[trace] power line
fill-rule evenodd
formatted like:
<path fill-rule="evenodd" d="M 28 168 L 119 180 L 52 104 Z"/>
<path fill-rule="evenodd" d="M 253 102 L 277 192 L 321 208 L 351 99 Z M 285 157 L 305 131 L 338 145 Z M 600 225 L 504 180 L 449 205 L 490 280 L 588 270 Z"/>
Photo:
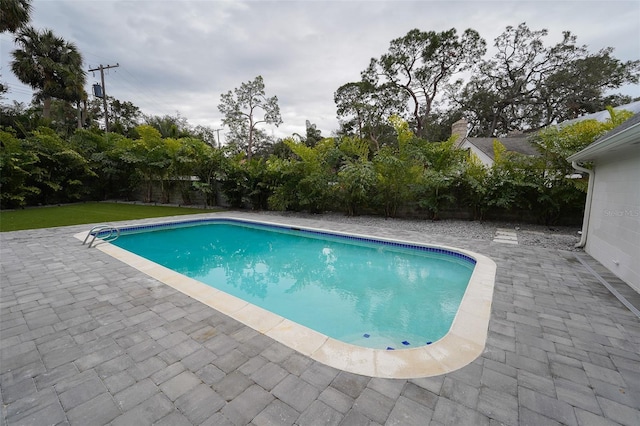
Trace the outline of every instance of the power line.
<path fill-rule="evenodd" d="M 144 84 L 137 78 L 125 67 L 123 67 L 121 72 L 114 73 L 114 78 L 118 79 L 123 85 L 129 88 L 129 93 L 136 96 L 134 100 L 137 103 L 141 101 L 154 105 L 157 109 L 162 110 L 166 109 L 167 105 L 166 97 L 158 96 L 157 93 L 153 93 L 149 88 L 144 87 Z"/>
<path fill-rule="evenodd" d="M 4 83 L 7 87 L 9 90 L 9 92 L 14 93 L 26 95 L 32 95 L 33 91 L 29 88 L 25 86 L 19 85 L 12 83 Z"/>

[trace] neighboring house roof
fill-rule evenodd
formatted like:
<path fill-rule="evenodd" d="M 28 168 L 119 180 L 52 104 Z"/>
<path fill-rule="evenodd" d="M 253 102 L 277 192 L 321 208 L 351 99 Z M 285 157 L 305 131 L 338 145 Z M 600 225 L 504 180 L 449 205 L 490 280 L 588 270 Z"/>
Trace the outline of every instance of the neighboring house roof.
<path fill-rule="evenodd" d="M 604 110 L 595 113 L 587 114 L 577 118 L 559 123 L 559 126 L 563 126 L 590 119 L 594 119 L 598 121 L 603 122 L 610 118 L 609 110 Z M 631 103 L 614 107 L 614 110 L 617 111 L 624 110 L 629 111 L 635 114 L 640 113 L 640 101 L 636 101 Z"/>
<path fill-rule="evenodd" d="M 630 150 L 640 150 L 640 112 L 636 114 L 617 127 L 613 129 L 582 150 L 568 157 L 567 161 L 588 161 L 616 152 Z"/>
<path fill-rule="evenodd" d="M 493 144 L 496 139 L 509 151 L 531 156 L 540 155 L 533 144 L 529 142 L 527 136 L 520 136 L 518 137 L 468 137 L 464 139 L 470 144 L 473 145 L 482 152 L 493 160 L 494 156 Z"/>
<path fill-rule="evenodd" d="M 514 152 L 529 156 L 536 156 L 541 155 L 534 145 L 528 140 L 531 134 L 520 134 L 504 137 L 467 137 L 468 125 L 466 119 L 463 118 L 452 125 L 452 136 L 456 136 L 458 140 L 456 145 L 458 148 L 471 149 L 475 154 L 479 156 L 482 162 L 487 165 L 492 165 L 494 161 L 494 154 L 493 143 L 497 140 L 505 147 L 508 152 Z"/>

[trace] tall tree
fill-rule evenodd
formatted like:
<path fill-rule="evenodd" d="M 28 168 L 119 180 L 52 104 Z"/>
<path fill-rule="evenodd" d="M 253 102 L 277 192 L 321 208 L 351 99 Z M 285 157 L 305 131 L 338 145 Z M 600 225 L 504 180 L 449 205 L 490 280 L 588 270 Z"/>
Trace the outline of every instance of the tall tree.
<path fill-rule="evenodd" d="M 229 148 L 229 152 L 232 152 L 236 154 L 243 153 L 247 156 L 247 160 L 256 156 L 267 157 L 272 153 L 272 149 L 275 143 L 274 139 L 263 129 L 259 128 L 254 129 L 251 136 L 251 149 L 249 149 L 249 124 L 247 120 L 246 122 L 238 122 L 231 126 L 229 132 L 225 134 L 225 146 Z"/>
<path fill-rule="evenodd" d="M 387 140 L 394 137 L 394 129 L 389 123 L 389 118 L 394 115 L 403 116 L 406 112 L 408 97 L 404 91 L 400 91 L 393 85 L 389 83 L 377 85 L 373 82 L 365 79 L 359 82 L 353 82 L 342 85 L 334 94 L 334 101 L 337 107 L 337 115 L 340 120 L 342 129 L 346 134 L 356 133 L 359 138 L 373 141 L 374 151 L 378 151 Z"/>
<path fill-rule="evenodd" d="M 139 108 L 129 101 L 122 101 L 112 98 L 109 106 L 110 111 L 109 116 L 112 123 L 110 123 L 110 131 L 114 131 L 124 135 L 130 135 L 135 127 L 139 125 L 142 114 Z"/>
<path fill-rule="evenodd" d="M 308 120 L 305 121 L 306 132 L 306 136 L 304 140 L 305 145 L 312 147 L 314 147 L 317 143 L 323 139 L 321 132 L 321 130 L 317 129 L 317 125 L 312 123 Z"/>
<path fill-rule="evenodd" d="M 504 32 L 495 39 L 494 46 L 497 52 L 491 59 L 478 62 L 469 81 L 453 98 L 458 105 L 469 114 L 473 128 L 471 134 L 485 136 L 500 136 L 515 130 L 535 130 L 550 124 L 588 112 L 594 112 L 603 109 L 604 92 L 609 89 L 618 88 L 625 84 L 638 82 L 638 61 L 621 62 L 611 56 L 612 48 L 603 49 L 596 54 L 589 54 L 587 47 L 576 43 L 576 36 L 567 31 L 563 32 L 562 40 L 554 45 L 546 46 L 544 40 L 548 33 L 546 29 L 532 30 L 524 22 L 516 27 L 508 26 Z"/>
<path fill-rule="evenodd" d="M 373 58 L 367 70 L 363 72 L 363 79 L 373 82 L 377 85 L 387 83 L 406 93 L 410 99 L 414 123 L 418 137 L 425 137 L 426 122 L 436 100 L 450 81 L 457 73 L 467 70 L 486 53 L 486 43 L 475 30 L 467 29 L 459 37 L 456 28 L 438 33 L 433 31 L 423 32 L 416 29 L 410 31 L 404 36 L 391 41 L 389 51 L 378 59 Z"/>
<path fill-rule="evenodd" d="M 191 133 L 193 137 L 197 138 L 209 145 L 210 147 L 217 148 L 221 146 L 220 142 L 216 134 L 220 132 L 218 130 L 208 126 L 198 125 L 193 128 Z"/>
<path fill-rule="evenodd" d="M 258 132 L 257 125 L 261 123 L 272 124 L 278 126 L 283 122 L 280 115 L 277 96 L 267 97 L 265 93 L 265 86 L 262 76 L 258 76 L 252 81 L 242 83 L 240 87 L 221 96 L 221 102 L 218 106 L 219 111 L 224 115 L 223 124 L 230 126 L 231 132 L 240 135 L 246 134 L 246 149 L 247 157 L 250 161 L 253 152 L 255 136 Z M 262 117 L 258 116 L 259 109 L 263 111 Z"/>
<path fill-rule="evenodd" d="M 18 32 L 15 42 L 21 47 L 12 52 L 13 59 L 11 63 L 12 70 L 19 80 L 36 90 L 35 97 L 42 100 L 44 104 L 43 113 L 44 118 L 50 118 L 51 98 L 57 98 L 76 103 L 84 99 L 86 95 L 84 88 L 86 76 L 82 66 L 82 57 L 77 48 L 74 44 L 56 36 L 52 31 L 47 29 L 39 31 L 31 27 L 24 27 Z"/>
<path fill-rule="evenodd" d="M 176 116 L 167 115 L 161 116 L 145 116 L 145 124 L 146 124 L 158 130 L 163 138 L 171 137 L 176 138 L 190 136 L 191 129 L 187 119 L 178 113 L 177 111 Z"/>
<path fill-rule="evenodd" d="M 540 106 L 530 120 L 529 124 L 534 126 L 539 123 L 544 127 L 554 122 L 559 122 L 576 118 L 581 115 L 604 110 L 607 106 L 630 102 L 629 98 L 619 95 L 607 95 L 608 91 L 619 88 L 626 84 L 637 84 L 639 80 L 640 60 L 623 62 L 612 56 L 614 48 L 608 47 L 594 54 L 588 53 L 583 57 L 576 59 L 549 76 L 540 88 L 539 101 Z"/>
<path fill-rule="evenodd" d="M 317 143 L 323 139 L 321 132 L 321 130 L 317 129 L 316 124 L 311 123 L 308 119 L 305 122 L 306 131 L 304 136 L 296 132 L 293 133 L 292 136 L 297 136 L 300 141 L 309 147 L 314 147 Z M 276 144 L 279 148 L 274 147 L 276 150 L 283 149 L 283 153 L 287 152 L 291 152 L 287 147 L 284 138 L 283 140 L 279 140 Z"/>
<path fill-rule="evenodd" d="M 29 22 L 32 9 L 31 0 L 0 0 L 0 33 L 9 32 L 15 33 L 19 29 L 26 25 Z"/>
<path fill-rule="evenodd" d="M 31 0 L 0 0 L 0 33 L 8 32 L 15 33 L 20 28 L 26 25 L 29 21 L 32 8 L 31 4 Z M 9 90 L 6 83 L 0 82 L 0 97 Z"/>
<path fill-rule="evenodd" d="M 477 70 L 460 99 L 471 99 L 481 104 L 485 114 L 489 113 L 490 117 L 483 118 L 486 122 L 481 133 L 487 136 L 504 135 L 510 131 L 523 128 L 525 120 L 535 102 L 537 90 L 549 75 L 553 74 L 570 61 L 583 55 L 587 48 L 576 45 L 576 37 L 569 32 L 564 32 L 562 41 L 553 46 L 546 47 L 543 40 L 548 34 L 547 29 L 532 30 L 523 22 L 517 27 L 508 26 L 504 32 L 494 40 L 494 46 L 497 52 L 493 58 L 478 63 Z M 490 105 L 482 101 L 483 98 L 491 100 Z"/>
<path fill-rule="evenodd" d="M 164 122 L 166 121 L 172 123 L 176 122 L 181 125 L 183 123 L 177 119 L 183 120 L 185 125 L 187 120 L 179 117 L 175 118 L 166 116 L 170 118 L 163 118 L 155 116 L 143 116 L 140 108 L 129 101 L 121 101 L 111 96 L 107 96 L 107 108 L 109 112 L 110 124 L 110 133 L 118 133 L 130 137 L 136 137 L 135 128 L 144 122 L 154 127 L 163 133 L 163 127 L 169 129 L 171 125 Z M 99 127 L 99 122 L 103 122 L 104 115 L 103 100 L 99 98 L 93 98 L 87 104 L 85 121 L 89 121 L 87 127 Z M 162 137 L 170 137 L 167 131 Z M 161 127 L 160 123 L 165 123 Z"/>
<path fill-rule="evenodd" d="M 365 81 L 363 82 L 351 82 L 340 86 L 334 94 L 334 99 L 337 109 L 337 116 L 342 122 L 342 127 L 353 128 L 357 131 L 357 136 L 363 138 L 363 129 L 366 118 L 366 112 L 369 106 L 367 101 L 368 93 L 372 92 L 374 87 L 371 83 Z"/>

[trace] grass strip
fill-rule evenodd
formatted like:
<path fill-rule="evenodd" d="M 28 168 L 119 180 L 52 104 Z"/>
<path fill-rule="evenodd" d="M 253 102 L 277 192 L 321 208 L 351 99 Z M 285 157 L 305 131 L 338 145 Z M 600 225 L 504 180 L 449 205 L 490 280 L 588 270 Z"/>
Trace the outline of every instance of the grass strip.
<path fill-rule="evenodd" d="M 54 227 L 95 223 L 105 223 L 118 221 L 159 217 L 215 212 L 220 211 L 219 209 L 206 209 L 170 206 L 162 206 L 122 203 L 103 202 L 89 202 L 58 206 L 50 206 L 34 208 L 29 208 L 22 210 L 0 211 L 0 232 Z"/>

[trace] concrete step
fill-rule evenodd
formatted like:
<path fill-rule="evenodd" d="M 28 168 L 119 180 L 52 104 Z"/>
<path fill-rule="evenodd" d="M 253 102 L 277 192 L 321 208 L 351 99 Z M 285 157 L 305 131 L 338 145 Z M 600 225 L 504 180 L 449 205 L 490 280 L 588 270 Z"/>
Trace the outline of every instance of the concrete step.
<path fill-rule="evenodd" d="M 518 244 L 516 232 L 514 230 L 502 228 L 497 228 L 495 236 L 493 240 L 495 242 L 507 244 L 513 244 L 517 245 Z"/>

